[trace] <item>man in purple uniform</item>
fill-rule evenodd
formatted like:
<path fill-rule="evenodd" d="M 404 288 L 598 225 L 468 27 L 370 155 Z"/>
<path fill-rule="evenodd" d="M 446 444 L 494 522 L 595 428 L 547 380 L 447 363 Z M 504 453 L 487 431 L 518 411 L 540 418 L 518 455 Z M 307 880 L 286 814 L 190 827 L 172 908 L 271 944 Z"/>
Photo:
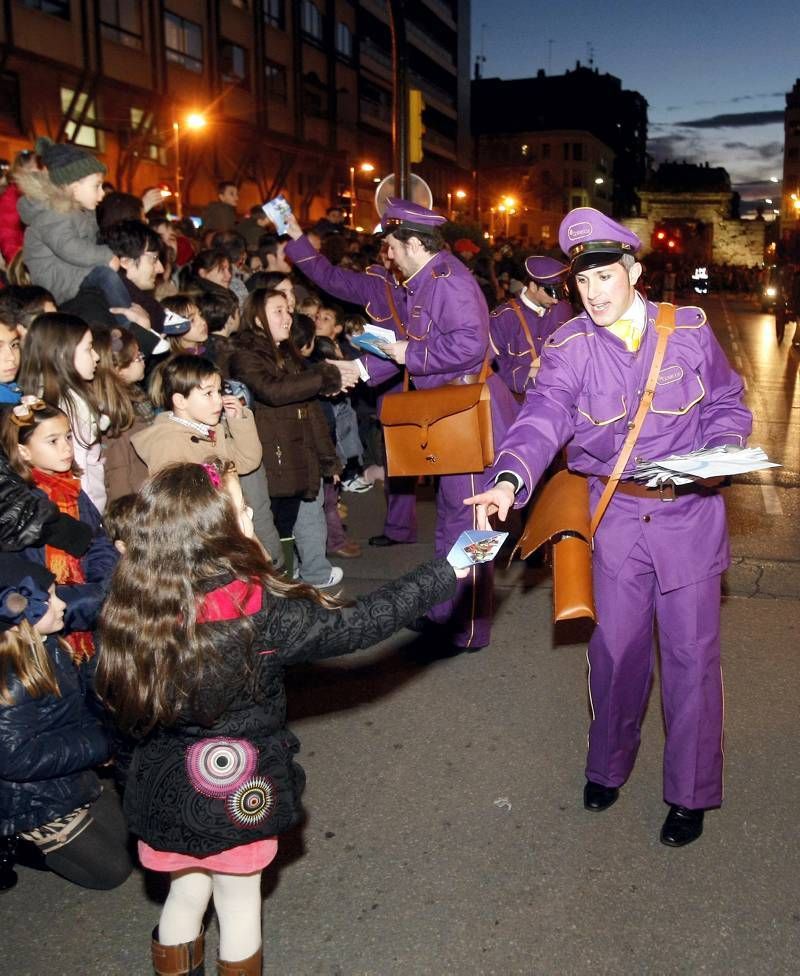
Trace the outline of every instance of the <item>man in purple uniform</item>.
<path fill-rule="evenodd" d="M 389 262 L 370 265 L 363 273 L 337 267 L 331 264 L 325 256 L 318 252 L 292 215 L 287 222 L 287 233 L 292 239 L 286 246 L 286 255 L 298 269 L 323 291 L 344 301 L 363 306 L 371 321 L 383 328 L 392 329 L 398 339 L 402 338 L 402 322 L 405 311 L 405 291 L 398 282 Z M 369 538 L 370 545 L 383 547 L 401 543 L 415 543 L 417 538 L 415 479 L 405 478 L 386 478 L 385 485 L 387 509 L 383 533 Z M 401 382 L 393 369 L 394 384 L 383 392 L 399 390 Z"/>
<path fill-rule="evenodd" d="M 670 809 L 660 834 L 663 844 L 679 847 L 700 837 L 705 809 L 721 805 L 723 707 L 720 665 L 720 581 L 730 559 L 723 497 L 716 491 L 694 483 L 665 494 L 622 480 L 595 535 L 593 578 L 598 622 L 589 645 L 589 690 L 592 709 L 584 800 L 585 808 L 599 813 L 614 804 L 633 767 L 654 666 L 653 622 L 657 622 L 661 660 L 662 700 L 666 729 L 662 791 Z M 554 454 L 566 443 L 568 468 L 589 478 L 593 509 L 619 454 L 638 405 L 656 346 L 656 306 L 643 300 L 634 287 L 643 269 L 634 256 L 642 242 L 630 231 L 590 207 L 569 212 L 558 234 L 585 310 L 553 334 L 544 345 L 541 370 L 519 416 L 503 442 L 491 474 L 493 486 L 467 501 L 505 518 L 510 506 L 523 506 Z M 743 382 L 731 369 L 701 309 L 689 307 L 676 310 L 676 330 L 669 338 L 654 397 L 623 479 L 629 478 L 637 458 L 654 459 L 716 445 L 743 445 L 751 429 L 751 415 L 742 402 Z"/>
<path fill-rule="evenodd" d="M 499 306 L 490 314 L 490 340 L 496 356 L 497 371 L 518 399 L 534 381 L 539 369 L 541 350 L 546 338 L 574 315 L 572 307 L 565 299 L 566 292 L 564 282 L 569 270 L 568 266 L 548 256 L 529 256 L 524 263 L 530 279 L 528 285 L 518 296 Z"/>
<path fill-rule="evenodd" d="M 371 383 L 382 382 L 404 364 L 416 389 L 428 389 L 447 384 L 476 383 L 489 347 L 489 316 L 486 302 L 474 277 L 457 258 L 444 249 L 440 229 L 446 218 L 406 200 L 391 199 L 382 219 L 389 256 L 404 277 L 406 338 L 384 346 L 391 360 L 368 355 L 361 360 Z M 474 568 L 467 579 L 460 580 L 455 599 L 432 609 L 430 619 L 441 626 L 447 639 L 456 646 L 476 650 L 489 644 L 492 612 L 492 583 L 491 564 Z M 439 480 L 436 503 L 435 552 L 445 556 L 463 530 L 475 528 L 474 511 L 463 506 L 463 497 L 476 491 L 484 481 L 484 474 L 444 475 Z M 495 374 L 489 376 L 494 443 L 500 443 L 518 408 L 507 387 Z"/>

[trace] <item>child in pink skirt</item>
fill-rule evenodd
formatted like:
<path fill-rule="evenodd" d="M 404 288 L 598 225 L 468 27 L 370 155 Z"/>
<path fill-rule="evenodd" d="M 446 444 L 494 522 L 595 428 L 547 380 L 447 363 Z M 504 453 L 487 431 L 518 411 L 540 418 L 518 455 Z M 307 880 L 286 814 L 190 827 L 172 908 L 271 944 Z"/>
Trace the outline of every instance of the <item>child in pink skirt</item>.
<path fill-rule="evenodd" d="M 300 742 L 285 726 L 285 665 L 344 654 L 379 642 L 454 593 L 457 573 L 442 559 L 425 565 L 347 606 L 304 584 L 290 584 L 273 574 L 263 550 L 253 538 L 251 516 L 232 465 L 215 458 L 204 464 L 177 464 L 164 469 L 144 485 L 132 506 L 121 536 L 125 549 L 102 615 L 97 689 L 115 713 L 121 729 L 138 737 L 127 779 L 125 809 L 144 867 L 171 873 L 171 887 L 151 943 L 155 974 L 200 974 L 203 970 L 203 917 L 212 896 L 220 926 L 220 976 L 256 976 L 262 972 L 260 872 L 275 858 L 278 835 L 298 822 L 305 774 L 294 758 Z"/>

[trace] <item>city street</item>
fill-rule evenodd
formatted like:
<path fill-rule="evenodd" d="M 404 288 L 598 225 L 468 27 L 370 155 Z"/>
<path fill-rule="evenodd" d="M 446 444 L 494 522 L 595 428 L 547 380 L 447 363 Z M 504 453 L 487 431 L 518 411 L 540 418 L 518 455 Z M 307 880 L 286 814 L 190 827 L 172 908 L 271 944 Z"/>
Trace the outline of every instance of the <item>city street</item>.
<path fill-rule="evenodd" d="M 297 976 L 603 976 L 789 976 L 798 972 L 800 953 L 800 872 L 797 672 L 800 635 L 800 351 L 791 347 L 792 329 L 778 347 L 772 318 L 745 300 L 712 296 L 702 300 L 731 361 L 747 380 L 747 402 L 756 415 L 752 440 L 784 467 L 743 479 L 728 491 L 734 564 L 728 575 L 723 613 L 726 704 L 726 800 L 722 810 L 709 812 L 702 840 L 679 851 L 659 844 L 658 833 L 667 809 L 661 798 L 662 720 L 654 688 L 636 770 L 614 807 L 603 815 L 585 812 L 581 797 L 588 714 L 584 625 L 552 629 L 549 575 L 516 562 L 498 572 L 498 609 L 492 646 L 480 653 L 453 656 L 407 630 L 366 654 L 294 670 L 288 680 L 290 725 L 303 742 L 300 760 L 308 773 L 306 824 L 281 840 L 281 851 L 264 878 L 265 972 Z M 149 939 L 165 889 L 158 879 L 138 871 L 115 892 L 89 892 L 20 865 L 18 887 L 0 895 L 4 974 L 19 976 L 145 976 L 149 970 Z M 366 548 L 362 559 L 343 561 L 347 595 L 366 591 L 431 556 L 434 517 L 430 489 L 420 489 L 420 544 L 370 550 L 365 540 L 382 529 L 383 501 L 380 486 L 365 495 L 347 494 L 350 533 Z M 216 921 L 210 922 L 207 956 L 216 958 Z"/>

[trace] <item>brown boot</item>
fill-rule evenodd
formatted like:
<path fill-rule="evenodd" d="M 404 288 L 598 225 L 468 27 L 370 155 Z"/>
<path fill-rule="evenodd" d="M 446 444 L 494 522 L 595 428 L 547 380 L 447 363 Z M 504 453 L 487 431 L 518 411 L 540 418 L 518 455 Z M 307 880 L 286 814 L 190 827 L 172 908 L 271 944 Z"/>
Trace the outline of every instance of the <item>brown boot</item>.
<path fill-rule="evenodd" d="M 153 929 L 151 947 L 153 966 L 155 976 L 204 976 L 205 972 L 204 961 L 204 930 L 202 926 L 198 936 L 192 942 L 176 945 L 162 945 L 157 941 L 158 927 Z"/>
<path fill-rule="evenodd" d="M 246 959 L 232 962 L 220 960 L 218 962 L 218 976 L 262 976 L 262 947 L 255 953 Z"/>

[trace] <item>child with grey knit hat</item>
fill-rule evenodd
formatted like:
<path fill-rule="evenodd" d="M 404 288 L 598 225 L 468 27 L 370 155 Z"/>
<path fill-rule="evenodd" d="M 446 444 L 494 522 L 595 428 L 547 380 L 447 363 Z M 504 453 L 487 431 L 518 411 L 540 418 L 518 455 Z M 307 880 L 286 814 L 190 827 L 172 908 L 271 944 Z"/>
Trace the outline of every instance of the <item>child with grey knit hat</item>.
<path fill-rule="evenodd" d="M 95 210 L 105 194 L 102 185 L 106 167 L 88 151 L 71 143 L 56 143 L 41 137 L 35 145 L 44 170 L 21 173 L 17 183 L 24 194 L 18 203 L 18 212 L 26 227 L 22 257 L 34 284 L 46 288 L 59 306 L 75 297 L 81 288 L 95 288 L 101 291 L 110 308 L 128 308 L 132 304 L 128 292 L 118 275 L 119 260 L 108 247 L 97 243 L 98 229 Z M 118 313 L 119 324 L 127 324 L 127 318 Z"/>

